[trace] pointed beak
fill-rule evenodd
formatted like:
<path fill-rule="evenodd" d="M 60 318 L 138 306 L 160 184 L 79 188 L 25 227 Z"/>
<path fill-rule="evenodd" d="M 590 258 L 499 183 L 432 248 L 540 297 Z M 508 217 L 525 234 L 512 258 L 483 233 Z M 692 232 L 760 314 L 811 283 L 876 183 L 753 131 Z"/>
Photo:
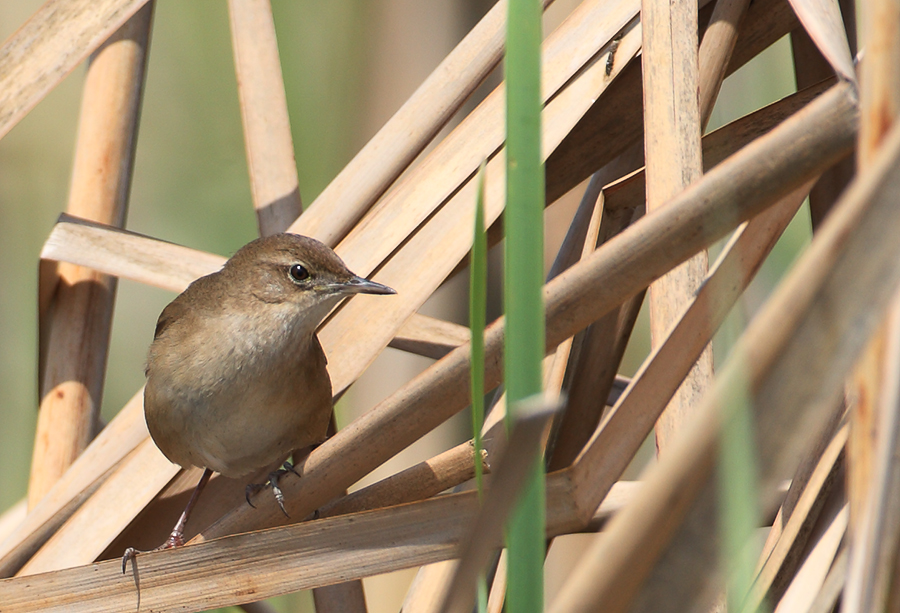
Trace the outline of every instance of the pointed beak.
<path fill-rule="evenodd" d="M 341 292 L 348 294 L 356 294 L 360 293 L 367 294 L 386 295 L 397 294 L 396 290 L 382 284 L 356 276 L 355 276 L 341 286 Z"/>

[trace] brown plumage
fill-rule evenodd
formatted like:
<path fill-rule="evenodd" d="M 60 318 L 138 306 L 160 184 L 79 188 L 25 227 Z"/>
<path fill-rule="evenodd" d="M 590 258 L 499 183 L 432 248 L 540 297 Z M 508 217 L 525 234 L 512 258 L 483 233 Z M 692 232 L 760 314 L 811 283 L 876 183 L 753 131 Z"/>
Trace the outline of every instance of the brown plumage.
<path fill-rule="evenodd" d="M 390 293 L 382 286 L 362 280 L 351 273 L 333 251 L 314 239 L 286 233 L 253 241 L 236 253 L 220 271 L 197 280 L 162 311 L 148 357 L 145 414 L 152 437 L 168 459 L 184 467 L 201 466 L 231 477 L 242 477 L 299 449 L 324 441 L 330 415 L 332 394 L 325 357 L 315 333 L 321 321 L 340 299 L 351 293 Z"/>
<path fill-rule="evenodd" d="M 332 249 L 313 239 L 291 234 L 282 234 L 255 240 L 238 251 L 220 271 L 197 280 L 162 311 L 149 352 L 144 400 L 146 421 L 153 439 L 168 459 L 184 467 L 199 466 L 232 478 L 246 475 L 288 456 L 292 451 L 323 442 L 331 414 L 332 390 L 325 357 L 315 333 L 322 320 L 342 298 L 355 293 L 392 294 L 392 289 L 352 274 Z M 181 534 L 178 525 L 166 545 L 180 544 Z M 208 478 L 207 473 L 198 488 L 198 493 Z M 179 523 L 182 529 L 186 514 Z"/>

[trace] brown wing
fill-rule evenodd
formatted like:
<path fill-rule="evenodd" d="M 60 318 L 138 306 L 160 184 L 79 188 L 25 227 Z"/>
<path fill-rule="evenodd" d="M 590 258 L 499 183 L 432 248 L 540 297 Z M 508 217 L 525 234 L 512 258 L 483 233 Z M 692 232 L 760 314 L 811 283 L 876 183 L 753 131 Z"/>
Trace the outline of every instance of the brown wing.
<path fill-rule="evenodd" d="M 210 291 L 211 287 L 215 292 L 215 285 L 210 278 L 219 273 L 214 273 L 200 278 L 189 285 L 187 289 L 164 308 L 157 321 L 154 334 L 154 341 L 160 338 L 171 324 L 187 315 L 189 308 L 190 295 L 199 291 Z M 213 304 L 219 304 L 222 300 L 217 299 L 210 301 Z M 145 376 L 148 375 L 149 364 L 145 369 Z"/>
<path fill-rule="evenodd" d="M 215 277 L 221 273 L 217 272 L 197 279 L 189 285 L 187 289 L 164 308 L 158 319 L 154 335 L 154 340 L 160 337 L 172 322 L 184 316 L 189 308 L 188 303 L 191 299 L 192 294 L 202 293 L 212 295 L 212 299 L 204 300 L 202 304 L 219 306 L 223 299 L 221 286 L 215 284 Z M 196 299 L 193 304 L 197 304 Z"/>

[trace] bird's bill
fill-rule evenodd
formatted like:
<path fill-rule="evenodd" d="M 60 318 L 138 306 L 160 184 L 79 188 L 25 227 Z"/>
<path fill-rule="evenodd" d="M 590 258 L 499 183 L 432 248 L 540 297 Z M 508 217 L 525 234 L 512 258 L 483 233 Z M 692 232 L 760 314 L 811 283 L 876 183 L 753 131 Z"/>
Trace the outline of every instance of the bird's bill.
<path fill-rule="evenodd" d="M 396 290 L 382 284 L 356 276 L 341 286 L 342 293 L 355 294 L 360 293 L 367 294 L 386 295 L 397 294 Z"/>

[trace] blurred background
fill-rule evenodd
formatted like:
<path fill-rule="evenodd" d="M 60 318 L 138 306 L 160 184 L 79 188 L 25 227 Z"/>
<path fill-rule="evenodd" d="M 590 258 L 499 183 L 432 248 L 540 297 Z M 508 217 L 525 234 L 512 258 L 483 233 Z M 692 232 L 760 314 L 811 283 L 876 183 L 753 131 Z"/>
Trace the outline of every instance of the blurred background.
<path fill-rule="evenodd" d="M 227 10 L 225 0 L 197 2 L 157 0 L 127 226 L 130 230 L 226 256 L 256 236 L 237 95 Z M 272 0 L 304 205 L 308 205 L 492 5 L 491 0 L 330 0 Z M 36 287 L 39 252 L 59 213 L 65 211 L 84 72 L 81 65 L 0 142 L 0 324 L 0 513 L 26 494 L 38 400 L 36 375 L 37 353 Z M 103 418 L 109 420 L 143 383 L 143 365 L 157 316 L 174 295 L 127 281 L 120 281 L 103 403 Z M 725 82 L 710 124 L 711 129 L 795 91 L 789 44 L 785 38 Z M 339 425 L 345 425 L 429 365 L 430 360 L 387 349 L 338 406 Z M 809 239 L 808 213 L 803 209 L 782 239 L 730 323 L 732 333 L 717 338 L 716 362 L 726 356 L 730 338 L 763 299 Z M 362 485 L 436 454 L 471 436 L 468 417 L 462 414 L 366 479 Z M 397 611 L 414 570 L 365 580 L 370 612 Z M 422 310 L 427 314 L 466 323 L 467 281 L 465 273 L 442 288 Z M 581 194 L 578 189 L 547 210 L 546 261 L 551 261 Z M 43 3 L 39 0 L 0 3 L 0 39 L 5 40 Z M 646 319 L 642 314 L 623 367 L 623 374 L 631 375 L 649 349 Z M 578 2 L 557 0 L 545 17 L 545 33 L 549 33 Z M 311 611 L 311 596 L 301 593 L 275 600 L 283 611 Z M 491 318 L 500 312 L 499 276 L 493 275 Z M 469 103 L 470 108 L 499 81 L 496 74 Z M 547 597 L 551 597 L 559 577 L 548 576 Z M 549 567 L 565 575 L 565 565 L 557 561 Z M 501 249 L 495 249 L 491 263 L 498 268 Z"/>

